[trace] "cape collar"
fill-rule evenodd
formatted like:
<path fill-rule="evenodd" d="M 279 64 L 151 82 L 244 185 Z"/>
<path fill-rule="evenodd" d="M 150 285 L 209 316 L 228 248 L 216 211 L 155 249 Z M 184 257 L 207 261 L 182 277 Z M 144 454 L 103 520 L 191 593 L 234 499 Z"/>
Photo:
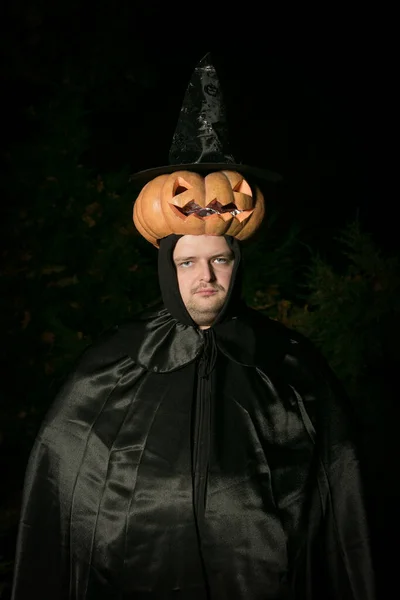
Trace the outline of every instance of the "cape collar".
<path fill-rule="evenodd" d="M 245 366 L 263 367 L 267 363 L 271 364 L 282 360 L 290 343 L 289 330 L 282 325 L 245 306 L 237 316 L 216 325 L 207 330 L 201 330 L 196 327 L 182 324 L 170 314 L 166 308 L 162 307 L 158 310 L 141 314 L 137 319 L 119 327 L 119 338 L 125 348 L 127 354 L 137 363 L 149 370 L 162 373 L 174 371 L 197 360 L 204 352 L 206 336 L 213 335 L 218 350 L 232 361 Z"/>

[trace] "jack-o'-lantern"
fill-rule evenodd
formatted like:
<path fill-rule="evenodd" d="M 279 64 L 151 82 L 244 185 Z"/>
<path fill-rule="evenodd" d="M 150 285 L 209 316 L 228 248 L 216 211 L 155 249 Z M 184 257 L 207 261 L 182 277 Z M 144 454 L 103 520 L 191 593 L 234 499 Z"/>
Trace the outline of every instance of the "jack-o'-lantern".
<path fill-rule="evenodd" d="M 219 80 L 214 67 L 210 61 L 210 55 L 206 55 L 197 66 L 188 86 L 169 153 L 170 165 L 140 171 L 130 179 L 137 184 L 140 191 L 134 204 L 133 219 L 138 232 L 157 248 L 161 239 L 173 233 L 180 235 L 229 235 L 241 240 L 249 238 L 261 224 L 265 213 L 264 198 L 259 186 L 259 182 L 280 181 L 280 176 L 267 170 L 237 163 L 230 152 L 225 117 L 225 112 Z"/>
<path fill-rule="evenodd" d="M 242 241 L 251 236 L 261 223 L 265 212 L 263 195 L 258 187 L 252 187 L 239 172 L 227 171 L 212 172 L 204 176 L 198 173 L 189 171 L 176 171 L 170 174 L 160 175 L 145 185 L 134 204 L 133 220 L 139 232 L 157 248 L 160 239 L 172 233 L 180 235 L 230 235 Z"/>

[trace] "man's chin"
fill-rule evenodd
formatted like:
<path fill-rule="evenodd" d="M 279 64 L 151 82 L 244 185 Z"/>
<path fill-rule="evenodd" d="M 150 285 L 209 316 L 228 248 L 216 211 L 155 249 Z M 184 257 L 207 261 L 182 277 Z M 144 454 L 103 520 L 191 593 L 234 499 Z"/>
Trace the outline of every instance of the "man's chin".
<path fill-rule="evenodd" d="M 224 304 L 224 300 L 214 298 L 212 303 L 208 297 L 208 301 L 192 302 L 191 305 L 187 307 L 189 313 L 191 317 L 199 326 L 206 325 L 210 325 L 214 322 L 222 308 Z"/>
<path fill-rule="evenodd" d="M 214 295 L 204 296 L 200 295 L 195 297 L 194 301 L 192 303 L 192 308 L 200 312 L 218 312 L 222 307 L 224 303 L 224 299 L 222 299 L 216 294 Z"/>
<path fill-rule="evenodd" d="M 195 313 L 191 313 L 191 317 L 196 324 L 200 327 L 210 327 L 215 321 L 217 317 L 218 313 L 206 313 L 208 314 L 202 313 L 203 314 Z"/>

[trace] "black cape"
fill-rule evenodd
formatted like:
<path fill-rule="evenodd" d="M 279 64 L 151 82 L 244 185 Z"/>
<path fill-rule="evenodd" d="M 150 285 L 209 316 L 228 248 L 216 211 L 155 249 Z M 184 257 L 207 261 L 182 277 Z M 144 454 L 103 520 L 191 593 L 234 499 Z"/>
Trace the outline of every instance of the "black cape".
<path fill-rule="evenodd" d="M 174 317 L 165 306 L 114 329 L 86 351 L 63 387 L 44 422 L 35 443 L 27 470 L 15 565 L 13 600 L 128 600 L 180 598 L 194 600 L 369 600 L 375 598 L 369 539 L 359 461 L 352 437 L 352 425 L 341 389 L 323 359 L 305 338 L 237 302 L 213 328 L 203 331 Z"/>

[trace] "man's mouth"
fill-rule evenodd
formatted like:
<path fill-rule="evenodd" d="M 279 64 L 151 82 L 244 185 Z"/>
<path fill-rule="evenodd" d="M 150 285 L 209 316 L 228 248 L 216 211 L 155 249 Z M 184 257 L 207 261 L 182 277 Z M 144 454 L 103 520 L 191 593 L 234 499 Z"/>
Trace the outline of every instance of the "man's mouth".
<path fill-rule="evenodd" d="M 205 296 L 209 296 L 214 294 L 217 293 L 217 290 L 212 288 L 203 288 L 194 293 Z"/>

